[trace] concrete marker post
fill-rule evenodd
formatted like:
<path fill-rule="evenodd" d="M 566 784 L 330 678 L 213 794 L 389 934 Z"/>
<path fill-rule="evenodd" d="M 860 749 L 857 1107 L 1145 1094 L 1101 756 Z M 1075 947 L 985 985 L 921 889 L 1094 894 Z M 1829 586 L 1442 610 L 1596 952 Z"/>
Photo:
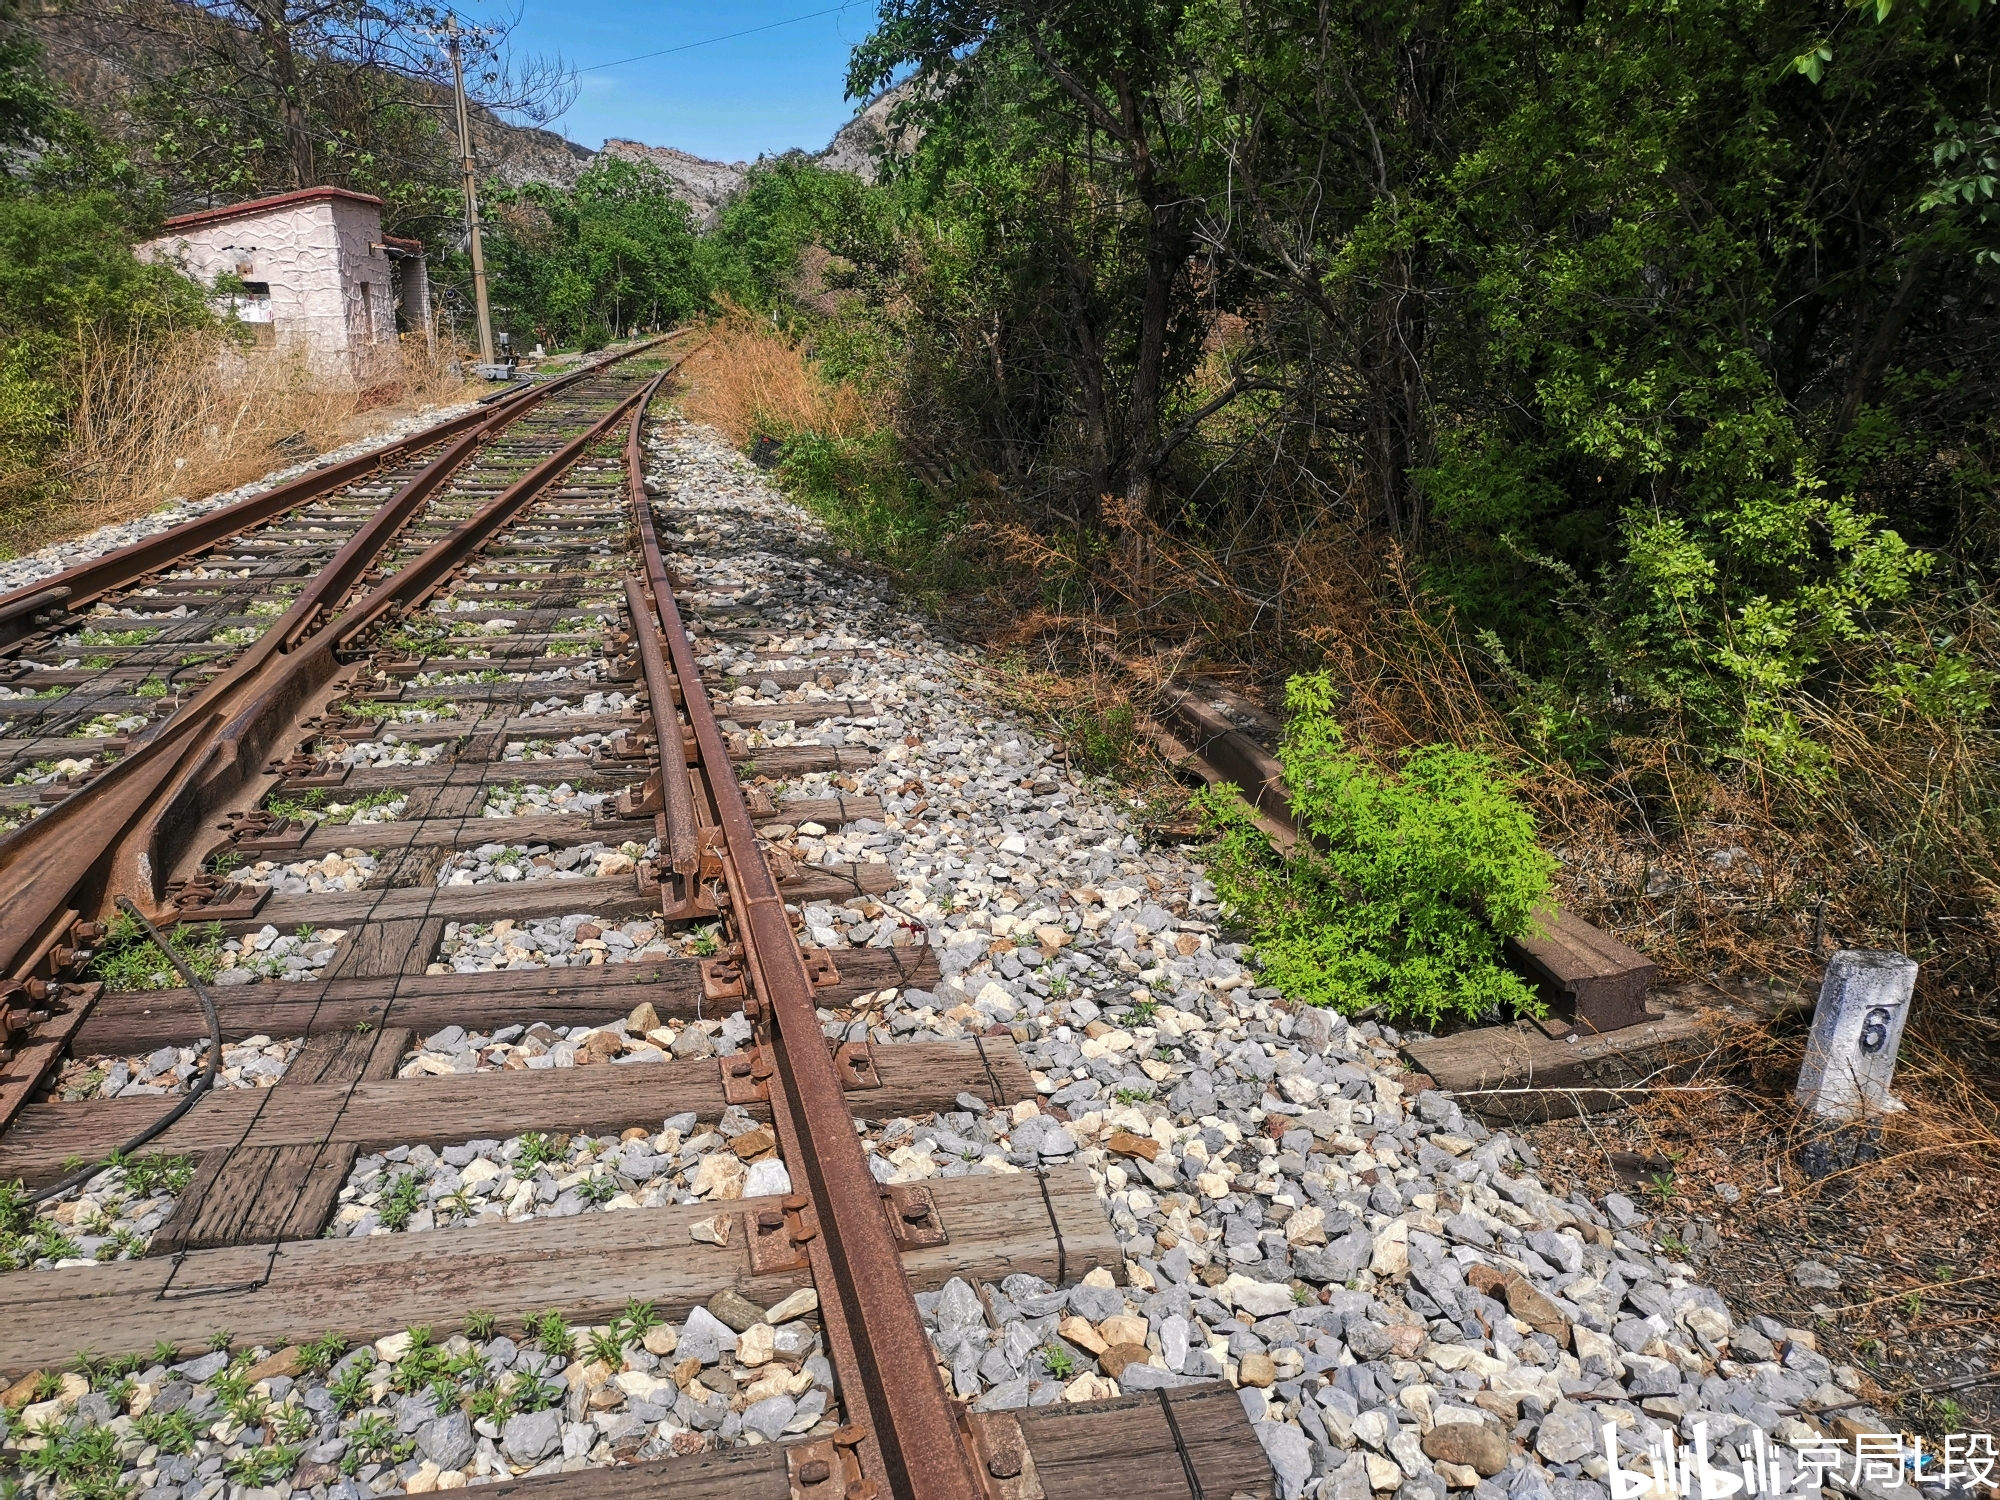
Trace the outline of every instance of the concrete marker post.
<path fill-rule="evenodd" d="M 1843 1123 L 1904 1108 L 1890 1091 L 1900 1039 L 1907 1019 L 1919 965 L 1903 954 L 1891 951 L 1841 950 L 1833 955 L 1824 977 L 1795 1097 L 1816 1115 Z"/>

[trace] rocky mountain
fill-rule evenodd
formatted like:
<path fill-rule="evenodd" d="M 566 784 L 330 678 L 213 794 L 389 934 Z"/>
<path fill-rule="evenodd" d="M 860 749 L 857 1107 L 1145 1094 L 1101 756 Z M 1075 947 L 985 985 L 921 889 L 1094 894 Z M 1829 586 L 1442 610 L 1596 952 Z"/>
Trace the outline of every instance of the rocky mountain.
<path fill-rule="evenodd" d="M 909 96 L 911 86 L 903 83 L 871 100 L 848 122 L 838 130 L 827 147 L 815 159 L 819 164 L 832 170 L 846 172 L 870 182 L 876 181 L 881 161 L 892 149 L 891 115 L 896 106 Z"/>
<path fill-rule="evenodd" d="M 603 152 L 651 164 L 672 181 L 703 227 L 713 226 L 725 201 L 743 185 L 752 164 L 740 161 L 726 163 L 701 158 L 671 147 L 651 146 L 632 140 L 614 138 L 604 142 Z M 889 114 L 908 91 L 902 85 L 870 101 L 836 132 L 827 147 L 807 158 L 832 170 L 845 172 L 875 182 L 882 157 L 890 144 Z"/>
<path fill-rule="evenodd" d="M 514 188 L 534 181 L 567 187 L 598 154 L 554 131 L 510 124 L 482 108 L 470 112 L 474 149 L 483 173 Z"/>
<path fill-rule="evenodd" d="M 740 161 L 728 163 L 701 158 L 671 147 L 651 146 L 632 140 L 616 138 L 605 140 L 602 153 L 630 159 L 655 167 L 675 185 L 676 195 L 689 205 L 699 226 L 711 228 L 719 216 L 722 204 L 740 188 L 748 175 L 750 164 Z"/>

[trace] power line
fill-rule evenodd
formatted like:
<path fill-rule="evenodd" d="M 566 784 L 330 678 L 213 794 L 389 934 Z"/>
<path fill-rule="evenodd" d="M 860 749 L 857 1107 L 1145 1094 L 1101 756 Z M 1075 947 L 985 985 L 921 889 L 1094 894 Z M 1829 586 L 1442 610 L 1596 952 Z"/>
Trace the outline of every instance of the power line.
<path fill-rule="evenodd" d="M 835 14 L 850 9 L 857 0 L 845 0 L 844 4 L 764 25 L 631 57 L 577 69 L 577 72 L 597 71 L 634 62 L 694 49 Z"/>

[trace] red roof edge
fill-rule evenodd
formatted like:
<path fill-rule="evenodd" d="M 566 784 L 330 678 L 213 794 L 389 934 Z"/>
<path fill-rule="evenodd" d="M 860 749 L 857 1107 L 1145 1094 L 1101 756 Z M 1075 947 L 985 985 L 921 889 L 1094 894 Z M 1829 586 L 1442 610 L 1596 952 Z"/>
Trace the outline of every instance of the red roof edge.
<path fill-rule="evenodd" d="M 385 235 L 381 238 L 383 243 L 412 254 L 421 255 L 423 251 L 423 245 L 420 239 L 414 238 Z"/>
<path fill-rule="evenodd" d="M 377 197 L 329 186 L 321 186 L 176 216 L 165 220 L 163 228 L 169 231 L 197 227 L 261 213 L 288 205 L 317 200 L 343 199 L 380 208 L 384 201 Z"/>

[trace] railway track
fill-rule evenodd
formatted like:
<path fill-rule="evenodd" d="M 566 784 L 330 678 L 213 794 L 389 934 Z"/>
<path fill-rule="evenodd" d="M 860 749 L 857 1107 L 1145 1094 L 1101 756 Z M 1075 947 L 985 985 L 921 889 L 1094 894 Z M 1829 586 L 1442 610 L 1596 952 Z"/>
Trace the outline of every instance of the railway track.
<path fill-rule="evenodd" d="M 773 651 L 812 611 L 772 578 L 750 593 L 677 596 L 648 482 L 650 409 L 682 346 L 662 340 L 0 598 L 0 1005 L 0 1183 L 7 1183 L 0 1374 L 10 1418 L 3 1461 L 44 1494 L 360 1496 L 484 1484 L 611 1496 L 652 1490 L 824 1500 L 1034 1500 L 1122 1486 L 1152 1496 L 1269 1495 L 1273 1477 L 1234 1390 L 1222 1381 L 1068 1387 L 1054 1325 L 1074 1286 L 1099 1314 L 1066 1338 L 1160 1340 L 1117 1290 L 1128 1269 L 1089 1171 L 1061 1163 L 918 1181 L 880 1181 L 885 1125 L 1032 1116 L 1040 1089 L 1005 1025 L 937 1041 L 896 1041 L 867 1023 L 868 1000 L 937 979 L 927 930 L 895 909 L 888 865 L 788 857 L 783 834 L 880 825 L 882 799 L 841 790 L 786 797 L 788 783 L 863 772 L 880 748 L 767 735 L 870 709 L 827 692 L 826 660 Z M 1012 1399 L 953 1400 L 950 1355 L 1037 1337 L 1049 1352 Z M 819 902 L 854 903 L 883 941 L 830 947 L 804 915 Z"/>

